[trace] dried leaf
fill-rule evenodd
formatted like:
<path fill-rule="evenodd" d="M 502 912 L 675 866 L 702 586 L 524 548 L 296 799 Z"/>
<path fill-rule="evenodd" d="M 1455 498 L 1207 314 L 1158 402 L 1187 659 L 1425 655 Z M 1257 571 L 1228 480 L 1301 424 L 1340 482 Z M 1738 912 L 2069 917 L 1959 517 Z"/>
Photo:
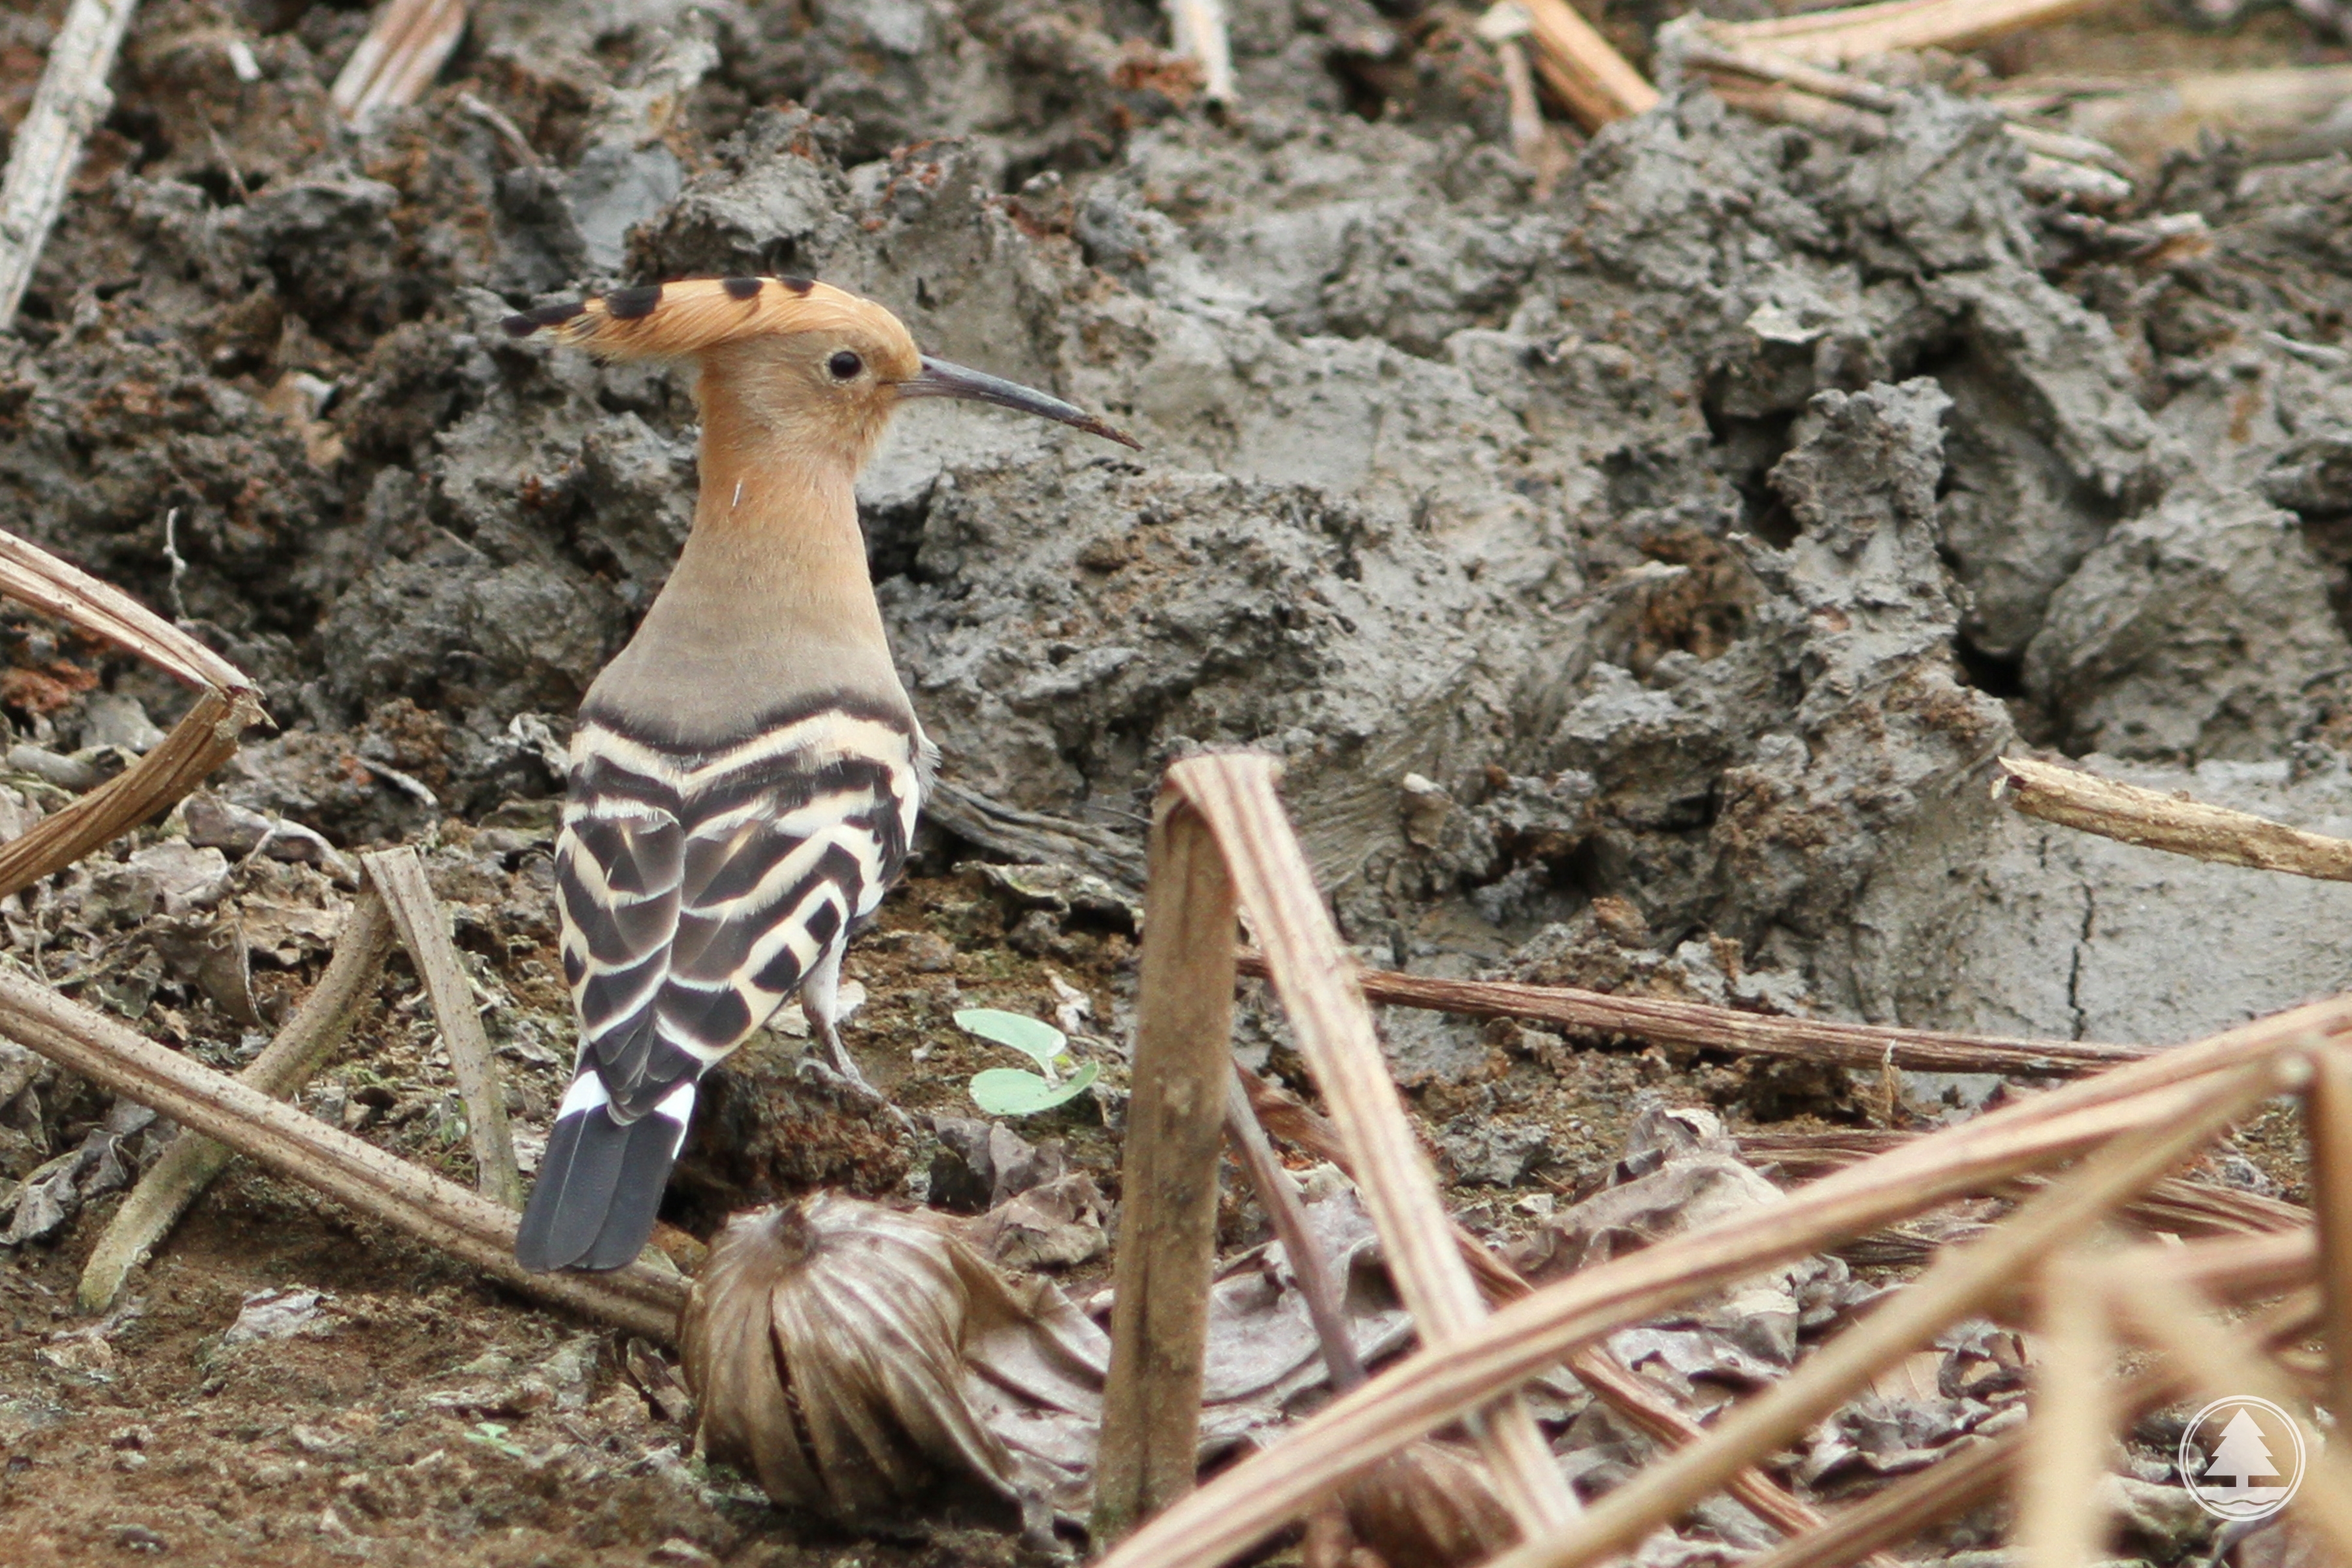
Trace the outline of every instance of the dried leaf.
<path fill-rule="evenodd" d="M 698 1399 L 698 1439 L 712 1457 L 747 1468 L 773 1500 L 847 1521 L 895 1513 L 942 1475 L 977 1483 L 1036 1519 L 1045 1500 L 984 1416 L 989 1384 L 1015 1394 L 1041 1370 L 1066 1366 L 1073 1324 L 1047 1322 L 1035 1297 L 1016 1296 L 971 1249 L 932 1218 L 821 1192 L 800 1202 L 736 1215 L 716 1238 L 680 1321 L 685 1373 Z M 998 1375 L 985 1384 L 972 1352 L 982 1351 Z"/>

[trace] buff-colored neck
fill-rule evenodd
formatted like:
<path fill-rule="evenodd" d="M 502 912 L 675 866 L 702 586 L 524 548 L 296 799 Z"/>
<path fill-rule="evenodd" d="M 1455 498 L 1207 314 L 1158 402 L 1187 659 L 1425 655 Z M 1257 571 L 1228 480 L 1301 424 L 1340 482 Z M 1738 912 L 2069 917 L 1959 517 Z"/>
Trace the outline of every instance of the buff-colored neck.
<path fill-rule="evenodd" d="M 902 709 L 907 707 L 873 592 L 853 489 L 859 450 L 815 431 L 779 428 L 774 419 L 751 419 L 733 396 L 704 377 L 700 489 L 693 529 L 674 570 L 629 646 L 597 681 L 597 690 L 634 713 L 672 716 L 681 736 L 730 733 L 736 721 L 805 695 L 838 692 Z"/>

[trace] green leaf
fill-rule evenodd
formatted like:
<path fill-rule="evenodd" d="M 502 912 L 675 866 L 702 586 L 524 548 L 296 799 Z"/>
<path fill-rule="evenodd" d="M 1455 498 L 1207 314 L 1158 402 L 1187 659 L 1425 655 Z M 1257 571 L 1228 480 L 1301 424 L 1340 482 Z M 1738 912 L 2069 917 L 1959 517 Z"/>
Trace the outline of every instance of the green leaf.
<path fill-rule="evenodd" d="M 1021 1052 L 1039 1063 L 1050 1076 L 1056 1061 L 1066 1052 L 1067 1039 L 1058 1028 L 1034 1017 L 994 1008 L 971 1008 L 956 1011 L 952 1020 L 968 1032 Z"/>
<path fill-rule="evenodd" d="M 1011 1117 L 1032 1115 L 1060 1106 L 1087 1089 L 1099 1075 L 1099 1064 L 1090 1062 L 1083 1065 L 1068 1080 L 1059 1084 L 1050 1083 L 1037 1075 L 1021 1069 L 992 1068 L 976 1073 L 969 1084 L 973 1101 L 988 1114 Z"/>

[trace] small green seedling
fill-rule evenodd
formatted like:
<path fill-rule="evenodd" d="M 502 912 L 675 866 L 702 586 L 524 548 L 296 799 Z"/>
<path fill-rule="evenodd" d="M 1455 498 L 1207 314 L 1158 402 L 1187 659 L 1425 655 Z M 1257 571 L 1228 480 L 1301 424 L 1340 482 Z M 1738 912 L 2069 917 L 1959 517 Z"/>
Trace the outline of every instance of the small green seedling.
<path fill-rule="evenodd" d="M 529 1461 L 532 1457 L 530 1452 L 508 1437 L 509 1428 L 502 1424 L 490 1421 L 481 1421 L 463 1434 L 467 1440 L 510 1458 Z"/>
<path fill-rule="evenodd" d="M 1089 1088 L 1099 1075 L 1097 1063 L 1079 1065 L 1066 1080 L 1059 1076 L 1057 1065 L 1070 1060 L 1066 1036 L 1059 1029 L 1034 1018 L 996 1008 L 961 1009 L 953 1015 L 954 1022 L 968 1032 L 1024 1053 L 1038 1064 L 1039 1073 L 1010 1068 L 988 1068 L 974 1075 L 968 1087 L 975 1103 L 988 1114 L 1012 1117 L 1035 1114 L 1066 1103 Z"/>

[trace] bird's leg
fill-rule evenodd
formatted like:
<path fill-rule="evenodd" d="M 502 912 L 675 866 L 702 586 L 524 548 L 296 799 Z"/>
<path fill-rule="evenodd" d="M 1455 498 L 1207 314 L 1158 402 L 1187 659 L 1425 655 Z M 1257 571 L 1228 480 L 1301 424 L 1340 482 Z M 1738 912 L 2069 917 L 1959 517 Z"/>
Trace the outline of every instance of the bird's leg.
<path fill-rule="evenodd" d="M 837 944 L 828 949 L 803 981 L 801 995 L 803 1011 L 825 1044 L 839 1084 L 855 1097 L 878 1105 L 912 1131 L 911 1120 L 870 1084 L 842 1042 L 838 1026 L 837 986 L 843 945 Z M 825 1070 L 813 1059 L 803 1061 L 803 1069 Z"/>

